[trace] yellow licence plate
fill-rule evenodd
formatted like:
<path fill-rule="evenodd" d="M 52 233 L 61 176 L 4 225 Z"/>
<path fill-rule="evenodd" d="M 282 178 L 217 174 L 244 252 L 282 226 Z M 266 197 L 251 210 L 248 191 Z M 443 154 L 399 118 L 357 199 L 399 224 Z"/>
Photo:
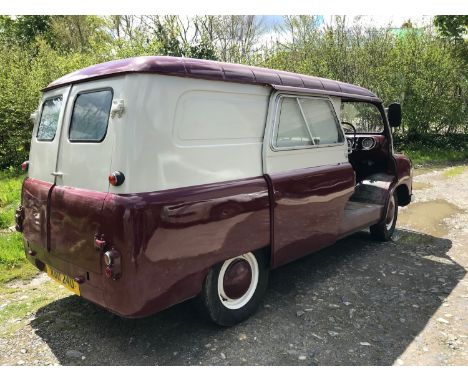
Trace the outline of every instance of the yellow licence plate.
<path fill-rule="evenodd" d="M 72 278 L 66 275 L 47 265 L 46 264 L 46 269 L 48 276 L 64 286 L 75 294 L 80 295 L 80 287 L 78 283 Z"/>

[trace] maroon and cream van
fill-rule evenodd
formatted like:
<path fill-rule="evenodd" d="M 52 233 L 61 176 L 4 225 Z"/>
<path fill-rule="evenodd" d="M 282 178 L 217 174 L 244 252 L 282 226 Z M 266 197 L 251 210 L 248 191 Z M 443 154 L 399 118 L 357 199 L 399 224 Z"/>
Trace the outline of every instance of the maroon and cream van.
<path fill-rule="evenodd" d="M 252 315 L 266 289 L 269 271 L 334 243 L 345 236 L 369 227 L 371 236 L 378 240 L 389 240 L 395 228 L 398 208 L 411 202 L 412 173 L 410 160 L 393 152 L 391 128 L 400 125 L 401 113 L 399 104 L 390 105 L 387 112 L 378 96 L 363 88 L 336 81 L 263 68 L 194 59 L 167 57 L 137 57 L 95 65 L 64 76 L 46 87 L 35 118 L 29 161 L 23 165 L 29 172 L 22 189 L 22 201 L 16 215 L 17 230 L 23 232 L 25 252 L 29 261 L 82 297 L 124 317 L 143 317 L 193 297 L 207 316 L 220 325 L 232 325 Z"/>

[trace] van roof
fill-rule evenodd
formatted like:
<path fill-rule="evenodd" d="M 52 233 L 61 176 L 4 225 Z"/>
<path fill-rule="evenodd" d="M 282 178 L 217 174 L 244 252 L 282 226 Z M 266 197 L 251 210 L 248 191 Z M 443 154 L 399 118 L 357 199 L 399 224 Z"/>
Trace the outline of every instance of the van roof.
<path fill-rule="evenodd" d="M 99 78 L 113 76 L 128 73 L 155 73 L 169 75 L 240 83 L 269 85 L 275 88 L 289 88 L 297 91 L 306 90 L 313 90 L 321 93 L 334 94 L 352 98 L 365 98 L 377 103 L 381 100 L 372 92 L 362 87 L 338 81 L 311 76 L 265 68 L 244 65 L 198 59 L 162 56 L 140 56 L 106 62 L 84 68 L 66 75 L 50 83 L 43 91 L 70 84 L 88 81 Z"/>

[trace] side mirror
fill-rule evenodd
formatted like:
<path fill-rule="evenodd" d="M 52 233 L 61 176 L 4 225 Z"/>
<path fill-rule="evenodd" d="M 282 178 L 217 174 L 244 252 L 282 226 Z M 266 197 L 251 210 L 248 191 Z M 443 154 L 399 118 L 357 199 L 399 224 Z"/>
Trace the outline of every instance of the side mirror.
<path fill-rule="evenodd" d="M 387 115 L 388 113 L 388 119 L 389 123 L 392 128 L 400 126 L 402 117 L 401 107 L 400 103 L 391 103 L 393 104 L 389 105 Z"/>

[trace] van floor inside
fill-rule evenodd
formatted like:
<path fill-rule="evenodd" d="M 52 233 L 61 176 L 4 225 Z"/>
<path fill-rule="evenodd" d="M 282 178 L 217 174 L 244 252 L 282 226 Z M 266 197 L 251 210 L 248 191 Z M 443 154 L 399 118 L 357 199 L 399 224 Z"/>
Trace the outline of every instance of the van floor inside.
<path fill-rule="evenodd" d="M 383 206 L 379 204 L 374 204 L 362 202 L 348 201 L 345 207 L 339 231 L 339 236 L 341 237 L 360 230 L 376 223 L 381 220 L 383 212 Z"/>

